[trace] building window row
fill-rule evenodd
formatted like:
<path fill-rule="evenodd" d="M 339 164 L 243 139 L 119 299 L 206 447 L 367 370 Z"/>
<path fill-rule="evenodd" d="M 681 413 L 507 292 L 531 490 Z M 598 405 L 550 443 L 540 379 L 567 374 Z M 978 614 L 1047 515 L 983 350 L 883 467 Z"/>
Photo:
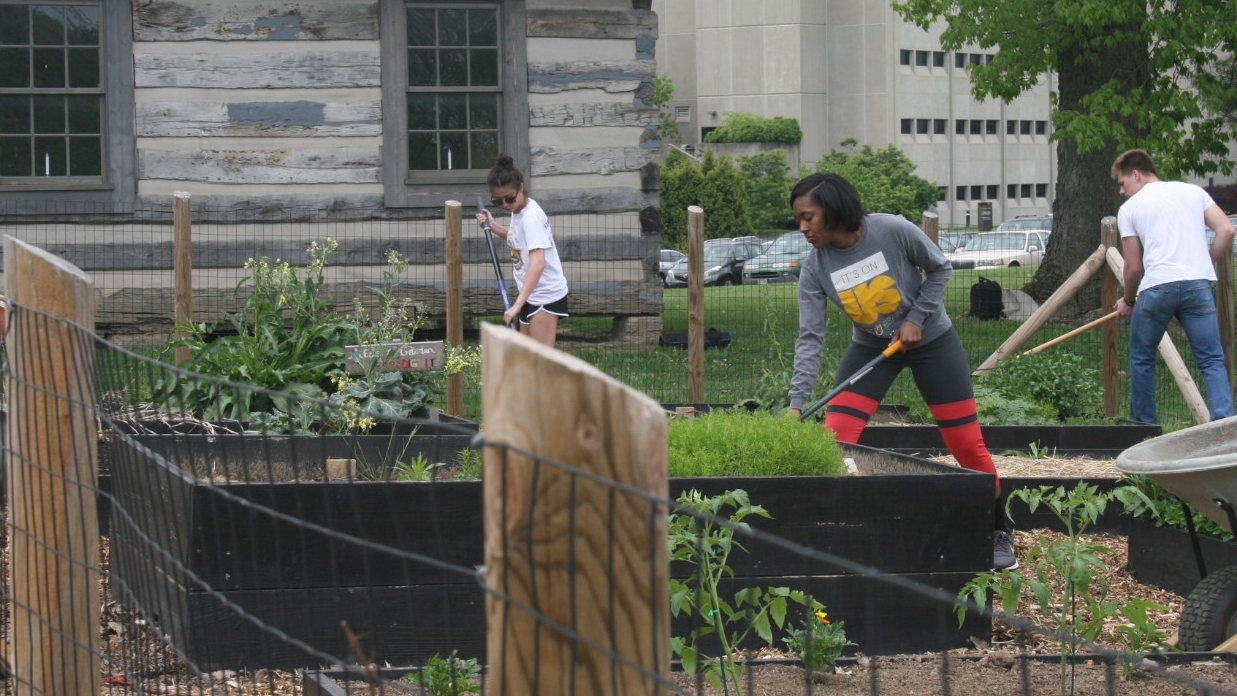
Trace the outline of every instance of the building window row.
<path fill-rule="evenodd" d="M 988 184 L 986 185 L 960 185 L 955 187 L 955 199 L 959 201 L 974 200 L 972 201 L 993 200 L 998 199 L 1000 190 L 998 184 Z M 1048 183 L 1039 183 L 1035 184 L 1006 184 L 1006 199 L 1011 200 L 1039 198 L 1047 198 L 1048 192 Z M 939 194 L 944 201 L 945 188 L 940 186 Z"/>
<path fill-rule="evenodd" d="M 920 135 L 946 135 L 947 119 L 904 118 L 899 120 L 901 133 L 905 135 L 913 134 Z M 1000 121 L 996 119 L 956 119 L 954 131 L 956 135 L 998 135 Z M 1006 121 L 1006 135 L 1047 135 L 1047 120 L 1015 120 L 1011 119 Z"/>
<path fill-rule="evenodd" d="M 945 51 L 939 51 L 900 49 L 899 54 L 899 63 L 903 66 L 928 67 L 928 66 L 942 68 L 946 67 L 947 55 Z M 954 64 L 956 68 L 963 69 L 971 65 L 990 64 L 994 58 L 993 54 L 957 52 L 954 58 Z"/>

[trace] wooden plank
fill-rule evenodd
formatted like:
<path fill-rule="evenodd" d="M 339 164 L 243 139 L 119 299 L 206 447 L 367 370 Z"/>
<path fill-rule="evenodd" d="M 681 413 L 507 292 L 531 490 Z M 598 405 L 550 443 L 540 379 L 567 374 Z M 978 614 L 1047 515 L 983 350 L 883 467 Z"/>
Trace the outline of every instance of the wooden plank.
<path fill-rule="evenodd" d="M 314 184 L 337 183 L 375 183 L 379 180 L 381 157 L 378 148 L 344 146 L 337 147 L 290 148 L 238 150 L 234 149 L 193 148 L 182 150 L 159 150 L 148 148 L 140 150 L 138 158 L 139 176 L 144 179 L 172 179 L 178 181 L 238 184 Z"/>
<path fill-rule="evenodd" d="M 136 124 L 138 137 L 371 137 L 381 135 L 381 101 L 365 100 L 352 103 L 330 103 L 317 101 L 215 102 L 160 102 L 140 103 L 136 104 Z"/>
<path fill-rule="evenodd" d="M 529 104 L 529 126 L 536 127 L 648 126 L 656 124 L 657 116 L 655 109 L 634 106 L 629 100 L 624 102 L 593 102 L 538 104 Z"/>
<path fill-rule="evenodd" d="M 609 93 L 634 92 L 643 84 L 652 82 L 656 71 L 655 60 L 628 60 L 528 61 L 528 88 L 531 93 L 557 93 L 567 90 L 590 89 L 601 89 Z"/>
<path fill-rule="evenodd" d="M 527 36 L 532 37 L 613 39 L 633 39 L 646 35 L 657 38 L 658 24 L 656 15 L 650 12 L 581 8 L 557 7 L 550 9 L 530 9 L 527 13 Z"/>
<path fill-rule="evenodd" d="M 488 675 L 504 694 L 589 693 L 649 694 L 662 692 L 642 674 L 668 675 L 670 650 L 667 524 L 667 482 L 665 411 L 655 402 L 582 361 L 489 323 L 482 327 L 482 399 L 487 445 L 484 456 L 485 552 L 486 584 L 498 595 L 487 595 Z M 588 640 L 617 651 L 625 665 L 547 626 L 518 606 L 527 607 Z M 553 466 L 535 464 L 533 456 L 575 468 L 623 487 L 625 491 Z"/>
<path fill-rule="evenodd" d="M 278 41 L 378 40 L 378 3 L 371 0 L 334 0 L 328 3 L 302 2 L 283 4 L 284 10 L 268 9 L 262 4 L 224 0 L 195 0 L 191 3 L 160 0 L 152 2 L 135 3 L 133 11 L 134 40 L 139 41 Z"/>
<path fill-rule="evenodd" d="M 463 216 L 462 203 L 453 200 L 446 203 L 444 228 L 445 234 L 446 278 L 446 343 L 456 350 L 464 348 L 463 337 L 464 318 L 463 313 L 463 265 L 462 242 Z M 462 373 L 458 372 L 447 377 L 447 413 L 459 416 L 464 414 L 463 390 L 464 386 Z"/>
<path fill-rule="evenodd" d="M 1103 407 L 1106 416 L 1115 417 L 1120 411 L 1120 394 L 1119 327 L 1114 324 L 1103 327 L 1101 335 L 1101 371 L 1104 392 Z M 1120 280 L 1112 272 L 1102 273 L 1101 306 L 1105 310 L 1114 306 L 1120 296 Z M 1106 216 L 1101 221 L 1101 243 L 1110 248 L 1120 245 L 1120 237 L 1115 216 Z"/>
<path fill-rule="evenodd" d="M 95 493 L 97 461 L 93 376 L 94 344 L 83 332 L 94 328 L 94 291 L 89 277 L 61 259 L 12 237 L 6 237 L 4 262 L 10 329 L 6 350 L 11 372 L 5 374 L 5 390 L 8 400 L 6 477 L 10 519 L 9 554 L 10 664 L 15 694 L 96 694 L 100 667 L 99 535 Z"/>
<path fill-rule="evenodd" d="M 376 87 L 381 85 L 379 52 L 375 51 L 337 51 L 295 52 L 285 50 L 257 54 L 220 52 L 185 54 L 157 54 L 137 53 L 134 57 L 135 87 L 142 88 L 177 87 L 236 89 L 277 89 L 343 87 Z"/>
<path fill-rule="evenodd" d="M 182 340 L 188 336 L 187 330 L 193 321 L 192 299 L 193 281 L 190 195 L 186 192 L 177 192 L 174 203 L 173 224 L 173 244 L 174 310 L 173 315 L 174 325 L 179 328 L 173 333 L 174 340 Z M 181 345 L 175 349 L 175 360 L 177 364 L 184 364 L 191 356 L 189 346 Z"/>
<path fill-rule="evenodd" d="M 595 174 L 608 175 L 618 172 L 626 172 L 639 171 L 650 162 L 656 161 L 659 155 L 657 150 L 638 147 L 606 147 L 568 150 L 548 147 L 533 147 L 531 153 L 533 172 L 538 175 L 547 176 L 570 174 Z"/>
<path fill-rule="evenodd" d="M 703 284 L 704 269 L 703 263 L 704 212 L 701 207 L 693 205 L 688 207 L 687 251 L 688 259 L 688 393 L 690 402 L 704 402 L 704 338 L 706 323 Z"/>

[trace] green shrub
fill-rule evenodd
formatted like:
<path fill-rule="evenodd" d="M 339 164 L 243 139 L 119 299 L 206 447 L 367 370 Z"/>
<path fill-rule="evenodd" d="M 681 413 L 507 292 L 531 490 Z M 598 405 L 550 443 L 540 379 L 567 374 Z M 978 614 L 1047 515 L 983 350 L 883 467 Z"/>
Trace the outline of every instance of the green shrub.
<path fill-rule="evenodd" d="M 796 119 L 783 117 L 766 117 L 740 112 L 730 112 L 725 114 L 722 124 L 705 136 L 704 141 L 708 143 L 737 143 L 746 142 L 769 143 L 799 143 L 804 135 Z"/>
<path fill-rule="evenodd" d="M 667 248 L 686 249 L 687 209 L 689 205 L 701 205 L 700 197 L 705 185 L 705 178 L 698 163 L 675 150 L 671 150 L 663 164 L 660 179 L 660 212 L 662 231 L 662 247 Z"/>
<path fill-rule="evenodd" d="M 844 177 L 855 187 L 867 211 L 900 214 L 918 225 L 924 211 L 938 200 L 939 192 L 936 184 L 914 174 L 915 165 L 906 154 L 894 145 L 878 150 L 867 144 L 856 150 L 857 141 L 851 137 L 841 142 L 842 150 L 831 150 L 816 163 L 815 172 L 834 173 Z"/>
<path fill-rule="evenodd" d="M 699 204 L 704 210 L 705 239 L 728 238 L 753 234 L 754 228 L 748 210 L 748 202 L 742 174 L 728 155 L 717 155 L 710 151 L 706 155 L 700 167 L 704 177 Z"/>
<path fill-rule="evenodd" d="M 749 213 L 756 230 L 793 229 L 795 225 L 793 215 L 787 202 L 794 183 L 786 163 L 786 151 L 781 149 L 774 149 L 756 154 L 739 156 L 738 161 L 747 197 Z"/>
<path fill-rule="evenodd" d="M 1054 424 L 1058 422 L 1056 409 L 1051 406 L 1005 395 L 995 389 L 977 383 L 974 389 L 978 416 L 981 423 L 988 424 L 1021 425 L 1046 424 Z"/>
<path fill-rule="evenodd" d="M 1051 407 L 1060 421 L 1095 418 L 1102 414 L 1102 387 L 1099 372 L 1087 364 L 1080 355 L 1059 351 L 1024 355 L 1000 362 L 995 370 L 982 378 L 982 384 L 1008 399 L 1020 399 Z"/>
<path fill-rule="evenodd" d="M 833 475 L 846 473 L 840 449 L 831 435 L 818 424 L 800 422 L 794 418 L 762 412 L 751 413 L 734 409 L 714 412 L 693 418 L 673 417 L 669 424 L 669 471 L 672 476 L 770 476 Z"/>

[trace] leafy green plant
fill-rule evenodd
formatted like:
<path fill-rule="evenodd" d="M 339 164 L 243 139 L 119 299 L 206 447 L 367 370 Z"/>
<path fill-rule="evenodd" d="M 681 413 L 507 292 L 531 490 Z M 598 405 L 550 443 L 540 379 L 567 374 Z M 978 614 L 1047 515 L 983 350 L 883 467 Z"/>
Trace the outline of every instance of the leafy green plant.
<path fill-rule="evenodd" d="M 671 78 L 666 73 L 656 73 L 654 84 L 653 105 L 658 109 L 658 135 L 664 141 L 674 144 L 680 143 L 682 139 L 677 121 L 670 104 L 675 89 Z"/>
<path fill-rule="evenodd" d="M 1181 501 L 1147 476 L 1127 474 L 1122 479 L 1124 485 L 1114 490 L 1114 496 L 1123 505 L 1125 512 L 1137 518 L 1147 520 L 1159 526 L 1169 526 L 1184 530 L 1188 529 Z M 1197 533 L 1225 541 L 1231 541 L 1235 536 L 1195 508 L 1187 506 Z"/>
<path fill-rule="evenodd" d="M 694 417 L 675 417 L 670 420 L 668 430 L 669 468 L 671 476 L 766 476 L 833 475 L 845 473 L 841 452 L 831 433 L 816 423 L 801 423 L 796 419 L 772 414 L 766 411 L 751 412 L 729 408 Z"/>
<path fill-rule="evenodd" d="M 481 449 L 467 448 L 459 451 L 457 455 L 457 465 L 456 478 L 463 479 L 482 479 L 483 457 Z"/>
<path fill-rule="evenodd" d="M 1051 407 L 1059 420 L 1098 417 L 1102 412 L 1102 391 L 1099 373 L 1079 355 L 1063 351 L 1052 351 L 1021 356 L 1000 362 L 995 370 L 982 378 L 983 384 L 1007 398 L 1025 400 Z"/>
<path fill-rule="evenodd" d="M 329 300 L 321 296 L 327 261 L 339 244 L 332 238 L 323 245 L 312 242 L 307 249 L 311 262 L 298 272 L 288 262 L 260 257 L 246 261 L 247 276 L 237 284 L 237 295 L 245 285 L 251 286 L 240 311 L 227 317 L 235 333 L 212 339 L 216 329 L 203 324 L 181 327 L 187 336 L 171 346 L 188 345 L 192 356 L 182 367 L 201 374 L 262 388 L 316 399 L 326 395 L 331 375 L 343 365 L 344 346 L 353 334 L 349 321 L 336 315 Z M 193 413 L 206 420 L 248 420 L 254 412 L 275 411 L 279 405 L 261 391 L 220 388 L 217 381 L 181 379 L 179 375 L 165 374 L 153 386 L 154 399 L 169 409 Z M 294 414 L 291 421 L 301 421 L 304 414 Z"/>
<path fill-rule="evenodd" d="M 789 650 L 798 654 L 805 668 L 809 671 L 827 670 L 832 668 L 847 646 L 854 645 L 846 636 L 843 622 L 831 622 L 823 606 L 813 611 L 810 616 L 804 619 L 799 627 L 788 628 L 784 642 Z M 814 600 L 810 600 L 810 604 L 818 604 Z"/>
<path fill-rule="evenodd" d="M 794 229 L 794 219 L 787 202 L 794 183 L 786 159 L 786 150 L 774 149 L 754 154 L 738 156 L 738 163 L 748 201 L 749 214 L 756 230 Z"/>
<path fill-rule="evenodd" d="M 1000 392 L 981 383 L 977 383 L 974 387 L 978 417 L 983 424 L 1016 424 L 1020 425 L 1043 424 L 1054 424 L 1059 422 L 1054 409 L 1048 406 L 1031 402 L 1024 399 L 1007 397 Z"/>
<path fill-rule="evenodd" d="M 1063 636 L 1061 670 L 1062 688 L 1067 676 L 1068 657 L 1075 653 L 1079 644 L 1094 642 L 1102 630 L 1106 619 L 1121 616 L 1132 628 L 1124 634 L 1133 649 L 1168 649 L 1168 635 L 1152 626 L 1146 611 L 1152 604 L 1139 608 L 1107 600 L 1108 584 L 1105 576 L 1106 568 L 1099 555 L 1110 550 L 1104 545 L 1082 541 L 1081 536 L 1103 513 L 1114 494 L 1110 492 L 1101 494 L 1096 486 L 1080 482 L 1071 490 L 1046 486 L 1018 489 L 1010 492 L 1006 507 L 1014 500 L 1023 500 L 1032 514 L 1042 505 L 1048 508 L 1064 526 L 1066 532 L 1063 538 L 1051 541 L 1040 540 L 1028 552 L 1023 569 L 981 574 L 966 584 L 960 592 L 955 607 L 960 624 L 972 608 L 986 606 L 990 594 L 1001 597 L 1001 612 L 1008 616 L 1014 616 L 1023 595 L 1031 597 L 1043 614 L 1056 622 Z M 1065 581 L 1067 595 L 1063 600 L 1053 595 L 1051 579 L 1055 576 Z"/>
<path fill-rule="evenodd" d="M 673 617 L 695 615 L 699 623 L 686 637 L 672 636 L 671 646 L 687 673 L 693 675 L 700 671 L 717 687 L 740 695 L 743 669 L 734 659 L 749 639 L 758 638 L 768 645 L 774 643 L 774 631 L 784 628 L 790 601 L 809 608 L 812 612 L 823 611 L 824 607 L 804 593 L 784 587 L 745 587 L 726 597 L 721 596 L 720 585 L 724 579 L 735 577 L 729 564 L 732 551 L 745 549 L 735 538 L 735 530 L 748 529 L 747 517 L 770 517 L 767 511 L 751 503 L 745 490 L 730 490 L 712 498 L 692 489 L 680 495 L 676 509 L 669 517 L 669 549 L 672 562 L 687 563 L 691 570 L 689 578 L 670 580 L 670 608 Z M 716 652 L 709 650 L 709 643 L 716 646 Z"/>
<path fill-rule="evenodd" d="M 727 112 L 724 116 L 722 123 L 715 129 L 707 134 L 703 140 L 707 143 L 733 143 L 748 142 L 771 143 L 799 143 L 802 139 L 803 133 L 796 119 L 784 117 L 767 117 L 741 112 Z"/>
<path fill-rule="evenodd" d="M 429 481 L 435 478 L 436 471 L 447 465 L 442 462 L 432 462 L 423 455 L 419 454 L 406 461 L 397 461 L 393 466 L 393 480 L 417 482 Z"/>
<path fill-rule="evenodd" d="M 437 653 L 429 658 L 421 670 L 404 676 L 403 681 L 421 688 L 430 696 L 455 696 L 468 693 L 481 693 L 481 666 L 476 658 L 462 659 L 457 656 L 458 651 L 453 650 L 445 659 Z"/>
<path fill-rule="evenodd" d="M 905 153 L 894 145 L 878 150 L 867 144 L 857 149 L 858 140 L 848 137 L 840 144 L 842 149 L 834 149 L 824 155 L 815 165 L 815 171 L 842 175 L 856 188 L 865 207 L 868 211 L 900 214 L 912 221 L 919 221 L 923 212 L 939 198 L 936 184 L 914 174 L 915 165 Z"/>

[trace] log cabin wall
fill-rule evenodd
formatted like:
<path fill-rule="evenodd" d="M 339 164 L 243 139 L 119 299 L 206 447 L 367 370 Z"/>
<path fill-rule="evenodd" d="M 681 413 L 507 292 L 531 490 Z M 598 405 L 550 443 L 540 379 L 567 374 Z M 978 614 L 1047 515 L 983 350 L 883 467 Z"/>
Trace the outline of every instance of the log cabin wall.
<path fill-rule="evenodd" d="M 404 3 L 396 0 L 342 0 L 253 4 L 239 0 L 132 1 L 132 107 L 134 200 L 118 206 L 74 205 L 71 196 L 17 204 L 0 199 L 0 231 L 53 250 L 93 275 L 99 297 L 98 327 L 101 334 L 128 343 L 158 343 L 171 327 L 171 205 L 176 191 L 189 192 L 193 212 L 194 320 L 213 323 L 241 305 L 234 292 L 248 258 L 263 255 L 299 264 L 309 243 L 334 236 L 341 246 L 330 262 L 328 292 L 346 312 L 356 296 L 369 303 L 366 286 L 381 277 L 386 250 L 396 248 L 412 260 L 402 291 L 439 325 L 445 308 L 442 207 L 448 199 L 465 203 L 466 315 L 498 314 L 502 311 L 484 239 L 470 222 L 476 193 L 489 197 L 482 180 L 448 183 L 409 203 L 391 195 L 390 183 L 403 175 L 384 170 L 384 60 L 402 59 L 404 52 L 383 45 L 383 36 L 402 16 Z M 572 290 L 571 309 L 574 316 L 658 317 L 663 304 L 655 266 L 659 247 L 657 118 L 652 99 L 657 22 L 645 0 L 501 0 L 505 13 L 526 28 L 509 44 L 520 53 L 505 63 L 508 78 L 526 86 L 515 101 L 517 129 L 506 147 L 530 180 L 529 191 L 549 213 Z"/>

